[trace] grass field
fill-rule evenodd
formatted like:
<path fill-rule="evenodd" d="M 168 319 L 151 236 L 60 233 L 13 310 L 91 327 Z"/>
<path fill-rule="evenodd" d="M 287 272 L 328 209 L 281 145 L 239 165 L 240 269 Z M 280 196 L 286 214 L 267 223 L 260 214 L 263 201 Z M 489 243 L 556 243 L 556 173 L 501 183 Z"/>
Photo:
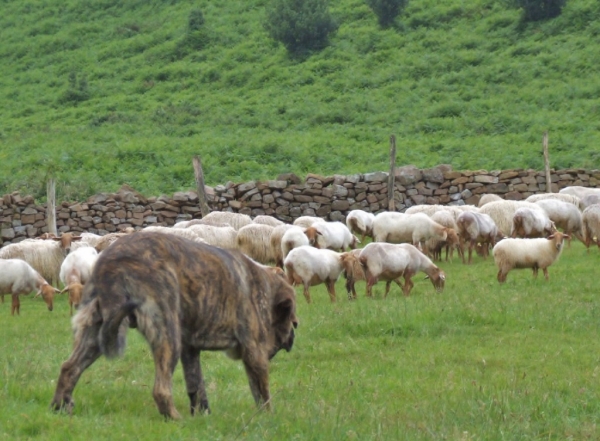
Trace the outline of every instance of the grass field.
<path fill-rule="evenodd" d="M 174 379 L 175 404 L 184 416 L 181 422 L 165 422 L 156 409 L 151 394 L 154 370 L 150 352 L 140 334 L 130 330 L 124 358 L 111 361 L 102 358 L 84 373 L 73 395 L 77 405 L 72 416 L 52 413 L 49 408 L 61 364 L 70 354 L 72 341 L 66 297 L 59 297 L 51 314 L 40 299 L 23 298 L 20 317 L 10 317 L 10 300 L 1 305 L 0 384 L 0 439 L 89 440 L 137 439 L 185 440 L 200 439 L 223 440 L 534 440 L 600 439 L 600 399 L 598 395 L 598 376 L 600 372 L 600 309 L 596 272 L 600 257 L 597 249 L 587 255 L 581 243 L 574 243 L 550 269 L 550 281 L 533 279 L 529 270 L 510 272 L 506 285 L 496 283 L 494 261 L 477 259 L 470 267 L 457 261 L 439 264 L 449 276 L 444 293 L 437 295 L 421 273 L 409 298 L 403 297 L 397 287 L 383 300 L 384 283 L 376 285 L 376 299 L 364 298 L 364 283 L 359 283 L 359 300 L 347 301 L 342 280 L 338 281 L 338 303 L 331 304 L 323 286 L 312 288 L 313 304 L 307 305 L 299 288 L 297 297 L 300 322 L 295 346 L 290 353 L 279 353 L 270 364 L 274 412 L 256 412 L 242 365 L 218 353 L 204 352 L 202 363 L 213 414 L 191 418 L 187 412 L 187 399 L 180 365 Z"/>

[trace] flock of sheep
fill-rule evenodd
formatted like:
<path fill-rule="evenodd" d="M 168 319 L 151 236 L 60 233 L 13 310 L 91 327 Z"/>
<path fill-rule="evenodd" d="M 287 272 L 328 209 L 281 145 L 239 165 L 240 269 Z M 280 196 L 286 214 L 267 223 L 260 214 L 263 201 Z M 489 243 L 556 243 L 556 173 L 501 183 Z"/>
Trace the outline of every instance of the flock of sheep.
<path fill-rule="evenodd" d="M 433 261 L 440 260 L 445 249 L 447 261 L 456 250 L 464 263 L 471 263 L 473 250 L 485 257 L 492 252 L 498 271 L 498 282 L 504 282 L 508 272 L 515 268 L 531 268 L 535 277 L 540 268 L 548 279 L 547 269 L 560 255 L 564 241 L 575 237 L 583 242 L 588 249 L 593 242 L 600 246 L 600 189 L 568 187 L 556 193 L 534 195 L 523 201 L 504 200 L 495 195 L 483 195 L 478 206 L 415 205 L 404 212 L 382 212 L 376 215 L 360 210 L 353 210 L 347 215 L 346 224 L 326 221 L 316 217 L 302 216 L 289 225 L 269 216 L 258 216 L 253 219 L 246 215 L 230 212 L 213 212 L 203 218 L 178 223 L 171 227 L 147 227 L 140 231 L 157 231 L 228 249 L 237 249 L 262 265 L 274 265 L 285 271 L 285 276 L 292 285 L 301 285 L 307 302 L 311 303 L 310 286 L 326 284 L 331 301 L 336 301 L 335 283 L 344 272 L 349 298 L 356 298 L 355 282 L 365 280 L 367 297 L 372 295 L 372 288 L 379 280 L 386 281 L 386 296 L 395 281 L 407 296 L 413 287 L 412 277 L 419 272 L 424 272 L 438 291 L 443 291 L 446 275 Z M 71 311 L 79 305 L 83 286 L 90 277 L 99 253 L 123 236 L 137 233 L 131 230 L 102 236 L 86 233 L 76 236 L 68 232 L 60 236 L 26 240 L 0 249 L 0 292 L 3 303 L 5 294 L 12 294 L 11 314 L 19 313 L 19 296 L 36 290 L 52 311 L 54 294 L 68 292 Z M 374 241 L 361 248 L 357 248 L 368 236 Z"/>

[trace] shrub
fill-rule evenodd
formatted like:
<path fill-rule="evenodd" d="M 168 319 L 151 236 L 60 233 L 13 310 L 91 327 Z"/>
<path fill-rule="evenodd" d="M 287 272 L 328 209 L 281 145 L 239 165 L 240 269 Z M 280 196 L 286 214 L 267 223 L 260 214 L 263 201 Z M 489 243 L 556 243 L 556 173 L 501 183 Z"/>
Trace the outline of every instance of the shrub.
<path fill-rule="evenodd" d="M 567 0 L 515 0 L 517 6 L 523 9 L 523 21 L 537 21 L 547 19 L 554 18 L 560 15 Z"/>
<path fill-rule="evenodd" d="M 385 28 L 391 26 L 396 18 L 404 9 L 408 5 L 408 0 L 366 0 L 366 2 L 376 15 L 380 26 Z"/>
<path fill-rule="evenodd" d="M 76 104 L 79 102 L 85 101 L 90 98 L 90 94 L 86 74 L 82 75 L 78 81 L 76 72 L 70 72 L 68 80 L 69 84 L 66 91 L 62 95 L 59 100 L 63 103 L 71 103 Z"/>
<path fill-rule="evenodd" d="M 337 30 L 337 25 L 330 14 L 328 0 L 271 0 L 266 9 L 265 29 L 273 39 L 282 43 L 290 53 L 296 53 L 320 49 L 326 46 L 330 35 Z"/>

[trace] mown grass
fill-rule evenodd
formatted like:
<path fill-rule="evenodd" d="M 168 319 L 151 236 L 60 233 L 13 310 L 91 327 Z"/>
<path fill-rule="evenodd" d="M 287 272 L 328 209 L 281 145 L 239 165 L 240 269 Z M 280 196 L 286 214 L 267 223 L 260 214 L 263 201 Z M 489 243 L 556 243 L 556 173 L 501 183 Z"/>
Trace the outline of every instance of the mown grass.
<path fill-rule="evenodd" d="M 598 167 L 598 95 L 600 88 L 595 61 L 600 58 L 600 7 L 595 0 L 569 0 L 560 18 L 525 25 L 520 22 L 520 11 L 493 0 L 427 0 L 411 1 L 397 26 L 380 30 L 375 16 L 363 0 L 332 0 L 330 9 L 340 25 L 328 48 L 303 58 L 289 57 L 284 48 L 269 39 L 264 29 L 264 0 L 219 3 L 187 0 L 120 3 L 112 0 L 87 3 L 51 0 L 35 3 L 3 1 L 0 29 L 1 46 L 0 89 L 0 194 L 18 189 L 43 198 L 47 174 L 57 176 L 59 197 L 74 199 L 116 189 L 125 182 L 147 195 L 157 195 L 195 187 L 190 157 L 201 153 L 208 185 L 274 177 L 283 172 L 334 174 L 386 170 L 389 134 L 397 136 L 399 164 L 413 163 L 424 168 L 447 162 L 458 169 L 542 168 L 541 137 L 549 129 L 552 166 L 558 167 Z M 191 10 L 202 10 L 206 23 L 199 38 L 190 38 L 186 27 Z"/>
<path fill-rule="evenodd" d="M 194 417 L 187 415 L 187 400 L 180 365 L 175 372 L 174 387 L 175 404 L 185 417 L 179 422 L 163 422 L 152 400 L 153 362 L 145 341 L 135 330 L 128 333 L 128 347 L 122 359 L 111 361 L 102 358 L 84 373 L 74 393 L 76 407 L 73 416 L 51 413 L 49 407 L 61 363 L 69 356 L 72 343 L 66 299 L 60 298 L 51 314 L 39 299 L 23 298 L 21 317 L 10 317 L 8 303 L 0 305 L 2 337 L 0 347 L 0 439 L 155 439 L 178 440 L 188 439 L 409 440 L 476 440 L 599 439 L 600 405 L 597 386 L 600 369 L 600 307 L 595 272 L 600 256 L 596 250 L 587 255 L 579 242 L 563 252 L 560 261 L 550 268 L 550 281 L 532 279 L 530 271 L 512 271 L 505 286 L 496 283 L 494 262 L 478 260 L 469 267 L 457 262 L 439 264 L 449 275 L 444 293 L 436 295 L 430 283 L 419 276 L 410 297 L 404 298 L 397 287 L 383 300 L 383 284 L 376 285 L 376 299 L 366 299 L 362 293 L 357 301 L 346 300 L 342 280 L 338 284 L 338 303 L 331 304 L 323 287 L 312 288 L 313 304 L 307 305 L 298 289 L 299 330 L 293 351 L 279 354 L 272 360 L 270 380 L 275 412 L 256 412 L 242 365 L 218 353 L 203 353 L 202 362 L 213 414 Z"/>

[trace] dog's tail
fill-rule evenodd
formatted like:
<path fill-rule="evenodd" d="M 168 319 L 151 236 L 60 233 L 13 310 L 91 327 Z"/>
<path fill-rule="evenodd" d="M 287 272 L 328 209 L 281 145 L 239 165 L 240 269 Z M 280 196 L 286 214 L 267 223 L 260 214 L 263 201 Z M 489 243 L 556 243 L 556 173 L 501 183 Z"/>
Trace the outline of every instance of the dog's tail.
<path fill-rule="evenodd" d="M 133 300 L 129 300 L 116 309 L 113 310 L 111 315 L 103 323 L 100 329 L 99 338 L 99 343 L 102 354 L 109 358 L 114 358 L 122 355 L 125 347 L 125 340 L 127 328 L 123 323 L 124 319 L 134 312 L 134 310 L 141 304 L 137 301 Z"/>

